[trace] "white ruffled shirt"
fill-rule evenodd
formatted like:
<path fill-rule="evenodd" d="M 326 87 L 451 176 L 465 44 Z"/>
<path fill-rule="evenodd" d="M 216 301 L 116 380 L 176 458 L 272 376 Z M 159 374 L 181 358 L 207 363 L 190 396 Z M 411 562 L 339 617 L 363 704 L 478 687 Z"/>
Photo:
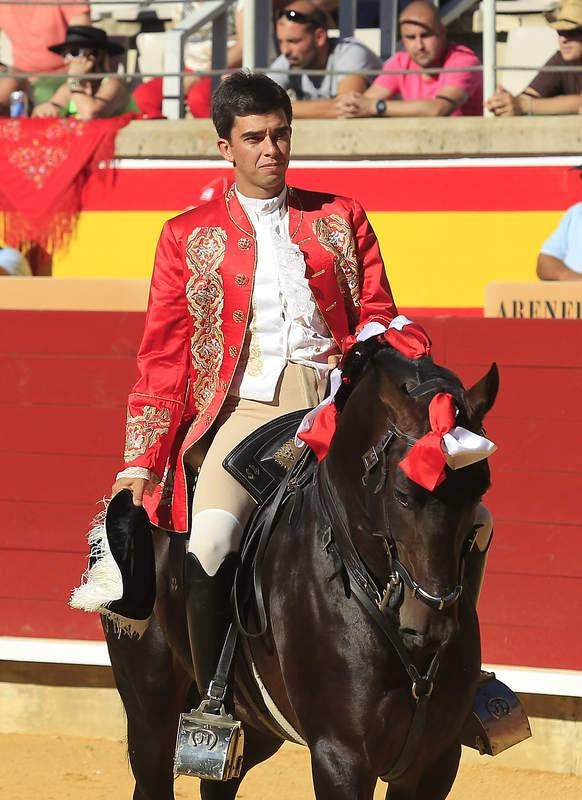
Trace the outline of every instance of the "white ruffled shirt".
<path fill-rule="evenodd" d="M 257 241 L 257 260 L 253 293 L 251 321 L 246 336 L 246 359 L 241 359 L 231 386 L 231 393 L 246 399 L 268 402 L 273 400 L 278 380 L 287 361 L 306 365 L 314 368 L 322 378 L 328 371 L 328 356 L 338 354 L 340 350 L 317 307 L 306 277 L 305 259 L 300 249 L 290 238 L 286 186 L 276 198 L 265 200 L 245 197 L 235 188 L 238 199 L 253 225 Z"/>
<path fill-rule="evenodd" d="M 274 399 L 277 383 L 287 361 L 312 366 L 322 378 L 328 373 L 328 356 L 341 352 L 317 307 L 305 274 L 306 270 L 305 260 L 299 248 L 290 238 L 286 186 L 276 198 L 265 200 L 245 197 L 235 188 L 238 199 L 253 225 L 257 240 L 257 260 L 252 300 L 252 317 L 246 336 L 245 358 L 241 358 L 231 384 L 230 393 L 242 398 L 268 402 Z M 116 478 L 153 478 L 152 471 L 142 467 L 128 467 L 117 474 Z"/>

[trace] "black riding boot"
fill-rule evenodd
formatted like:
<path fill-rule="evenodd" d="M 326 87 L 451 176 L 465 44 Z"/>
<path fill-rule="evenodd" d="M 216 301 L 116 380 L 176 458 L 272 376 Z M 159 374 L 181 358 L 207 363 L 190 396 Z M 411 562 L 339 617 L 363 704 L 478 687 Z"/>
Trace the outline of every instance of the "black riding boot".
<path fill-rule="evenodd" d="M 214 576 L 207 574 L 194 554 L 187 552 L 185 560 L 185 571 L 184 582 L 187 618 L 194 672 L 201 698 L 205 698 L 210 682 L 214 676 L 232 617 L 231 592 L 235 573 L 239 560 L 238 553 L 229 553 Z M 227 710 L 232 713 L 232 689 L 227 694 Z"/>

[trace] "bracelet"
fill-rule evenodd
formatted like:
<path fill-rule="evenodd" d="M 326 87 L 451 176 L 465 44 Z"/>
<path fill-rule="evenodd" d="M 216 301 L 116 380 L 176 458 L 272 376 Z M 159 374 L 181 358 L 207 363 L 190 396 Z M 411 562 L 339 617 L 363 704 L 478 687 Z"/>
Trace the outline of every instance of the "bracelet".
<path fill-rule="evenodd" d="M 54 101 L 50 100 L 48 102 L 54 107 L 58 109 L 59 110 L 63 110 L 64 106 Z"/>
<path fill-rule="evenodd" d="M 533 106 L 533 97 L 530 95 L 526 95 L 528 98 L 528 116 L 532 116 L 534 115 Z"/>
<path fill-rule="evenodd" d="M 85 90 L 80 88 L 73 88 L 75 89 L 70 89 L 70 93 L 72 94 L 75 93 L 79 93 L 86 94 Z"/>
<path fill-rule="evenodd" d="M 70 91 L 77 91 L 82 90 L 82 84 L 79 78 L 72 78 L 67 81 Z"/>

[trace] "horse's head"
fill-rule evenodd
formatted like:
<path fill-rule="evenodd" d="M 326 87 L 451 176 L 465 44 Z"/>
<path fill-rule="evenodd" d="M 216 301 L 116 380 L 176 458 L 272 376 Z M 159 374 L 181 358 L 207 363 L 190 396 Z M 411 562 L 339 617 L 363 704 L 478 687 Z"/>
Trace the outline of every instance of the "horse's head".
<path fill-rule="evenodd" d="M 352 488 L 350 495 L 356 514 L 348 512 L 352 528 L 364 553 L 374 560 L 375 577 L 384 583 L 388 574 L 393 574 L 390 606 L 399 617 L 400 634 L 408 647 L 418 651 L 433 650 L 455 637 L 458 629 L 458 601 L 461 594 L 464 558 L 474 527 L 476 509 L 490 482 L 489 467 L 485 459 L 459 469 L 445 468 L 446 478 L 431 492 L 409 478 L 402 468 L 402 461 L 417 441 L 429 431 L 429 402 L 439 392 L 451 393 L 458 413 L 455 423 L 475 433 L 481 433 L 483 419 L 494 403 L 498 388 L 498 371 L 494 364 L 484 377 L 469 390 L 465 390 L 458 378 L 426 357 L 413 361 L 407 360 L 391 348 L 383 348 L 372 356 L 345 405 L 329 455 L 330 472 L 347 475 Z M 367 548 L 366 539 L 383 540 L 387 555 L 384 574 L 378 575 L 377 551 Z"/>

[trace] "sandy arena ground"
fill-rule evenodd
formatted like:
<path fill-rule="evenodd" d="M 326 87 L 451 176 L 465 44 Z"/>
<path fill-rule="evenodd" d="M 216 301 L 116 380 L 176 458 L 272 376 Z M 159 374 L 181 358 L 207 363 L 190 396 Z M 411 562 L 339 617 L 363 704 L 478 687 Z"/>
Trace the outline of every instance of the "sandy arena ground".
<path fill-rule="evenodd" d="M 4 800 L 131 800 L 132 782 L 123 743 L 92 739 L 19 735 L 0 735 L 0 797 Z M 498 768 L 484 761 L 482 767 L 466 766 L 459 772 L 450 800 L 491 800 L 496 797 L 511 800 L 530 800 L 535 797 L 543 797 L 547 800 L 579 800 L 582 796 L 582 778 L 548 773 L 517 771 Z M 307 755 L 302 748 L 287 744 L 276 756 L 249 774 L 237 797 L 249 800 L 308 800 L 313 797 Z M 177 782 L 176 800 L 193 800 L 198 797 L 197 780 L 182 778 Z M 374 800 L 384 800 L 385 786 L 379 785 Z"/>

